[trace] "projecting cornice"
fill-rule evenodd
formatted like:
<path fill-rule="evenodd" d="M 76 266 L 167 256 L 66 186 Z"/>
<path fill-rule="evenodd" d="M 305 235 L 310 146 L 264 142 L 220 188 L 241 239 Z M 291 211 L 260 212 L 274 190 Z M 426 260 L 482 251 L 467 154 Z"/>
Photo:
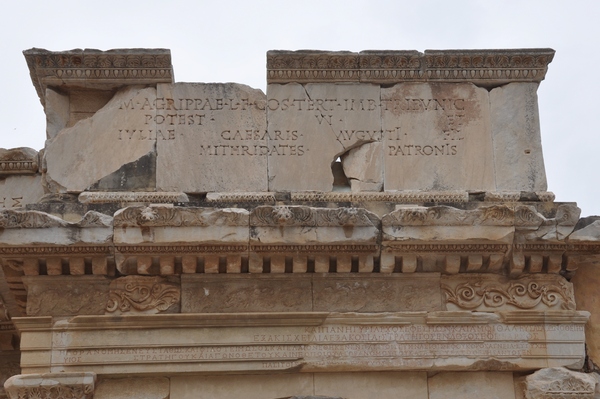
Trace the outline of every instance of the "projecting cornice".
<path fill-rule="evenodd" d="M 102 51 L 94 49 L 78 49 L 54 52 L 43 49 L 34 48 L 23 51 L 30 71 L 31 78 L 41 102 L 45 107 L 46 87 L 56 87 L 67 91 L 74 88 L 85 89 L 111 90 L 130 85 L 143 85 L 173 82 L 173 68 L 171 64 L 170 50 L 164 49 L 117 49 L 106 51 Z"/>
<path fill-rule="evenodd" d="M 512 49 L 508 50 L 427 50 L 423 53 L 416 51 L 363 51 L 359 53 L 345 52 L 332 52 L 308 50 L 292 51 L 268 51 L 267 56 L 267 83 L 334 83 L 345 82 L 391 84 L 406 82 L 469 82 L 483 86 L 496 86 L 512 82 L 541 82 L 545 77 L 548 65 L 552 60 L 555 52 L 551 49 Z"/>

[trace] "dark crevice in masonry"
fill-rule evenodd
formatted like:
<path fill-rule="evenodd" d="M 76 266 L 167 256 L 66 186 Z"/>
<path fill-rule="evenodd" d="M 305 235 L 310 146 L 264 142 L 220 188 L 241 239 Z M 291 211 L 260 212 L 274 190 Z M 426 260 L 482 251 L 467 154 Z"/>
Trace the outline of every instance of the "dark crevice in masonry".
<path fill-rule="evenodd" d="M 88 190 L 103 190 L 126 191 L 146 191 L 156 189 L 156 153 L 153 151 L 132 162 L 123 165 L 116 171 L 102 178 L 90 186 Z"/>

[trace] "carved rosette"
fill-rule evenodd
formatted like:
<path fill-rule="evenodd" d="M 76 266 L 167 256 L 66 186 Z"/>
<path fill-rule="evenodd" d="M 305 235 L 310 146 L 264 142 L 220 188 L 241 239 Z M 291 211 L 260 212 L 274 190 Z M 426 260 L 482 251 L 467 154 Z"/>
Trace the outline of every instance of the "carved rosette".
<path fill-rule="evenodd" d="M 205 227 L 218 225 L 221 226 L 248 226 L 248 218 L 249 212 L 244 209 L 233 208 L 227 209 L 205 208 L 183 208 L 168 206 L 155 205 L 124 208 L 116 212 L 114 218 L 114 223 L 115 227 L 159 227 L 168 226 L 172 227 L 193 226 Z"/>
<path fill-rule="evenodd" d="M 177 310 L 180 304 L 181 290 L 179 285 L 168 281 L 161 277 L 127 276 L 114 280 L 111 284 L 109 290 L 109 298 L 106 307 L 106 314 L 139 313 L 153 314 L 158 313 L 169 313 Z"/>
<path fill-rule="evenodd" d="M 572 284 L 566 281 L 563 277 L 554 275 L 543 276 L 539 275 L 525 275 L 515 280 L 508 280 L 503 277 L 480 275 L 465 275 L 458 277 L 446 277 L 442 278 L 441 288 L 445 295 L 446 305 L 450 310 L 454 306 L 459 310 L 493 311 L 501 309 L 515 309 L 529 310 L 533 309 L 560 310 L 575 310 L 574 294 Z"/>
<path fill-rule="evenodd" d="M 83 373 L 60 373 L 38 374 L 17 375 L 8 379 L 5 384 L 5 389 L 10 399 L 92 399 L 94 394 L 96 378 L 96 373 L 85 372 Z"/>

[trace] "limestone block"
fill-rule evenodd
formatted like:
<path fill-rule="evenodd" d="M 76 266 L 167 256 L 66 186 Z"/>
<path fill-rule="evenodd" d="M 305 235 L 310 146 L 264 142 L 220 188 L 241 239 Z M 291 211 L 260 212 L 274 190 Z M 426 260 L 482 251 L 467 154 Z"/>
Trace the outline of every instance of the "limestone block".
<path fill-rule="evenodd" d="M 600 276 L 597 265 L 589 264 L 581 264 L 571 281 L 574 287 L 577 309 L 591 312 L 590 320 L 585 328 L 586 340 L 588 355 L 595 364 L 600 364 Z"/>
<path fill-rule="evenodd" d="M 573 231 L 568 237 L 568 242 L 595 242 L 600 241 L 600 218 L 596 217 L 589 217 L 591 218 L 586 218 L 587 220 L 582 219 L 584 226 Z"/>
<path fill-rule="evenodd" d="M 178 313 L 181 307 L 181 291 L 179 279 L 175 277 L 166 278 L 157 276 L 126 276 L 112 280 L 110 284 L 107 301 L 105 308 L 106 314 L 116 315 L 127 314 L 146 314 L 169 313 Z"/>
<path fill-rule="evenodd" d="M 441 276 L 441 287 L 444 294 L 443 299 L 446 310 L 496 311 L 507 310 L 575 310 L 575 301 L 572 284 L 563 277 L 558 275 L 533 274 L 520 276 L 516 279 L 510 279 L 504 276 L 489 274 L 464 274 L 451 276 Z"/>
<path fill-rule="evenodd" d="M 156 107 L 148 112 L 158 129 L 167 129 L 169 140 L 157 140 L 157 186 L 160 190 L 192 192 L 239 191 L 267 191 L 267 154 L 270 150 L 267 130 L 265 104 L 266 98 L 263 92 L 244 85 L 231 83 L 212 83 L 208 84 L 196 83 L 178 83 L 174 84 L 159 84 Z"/>
<path fill-rule="evenodd" d="M 432 83 L 402 83 L 389 88 L 381 88 L 381 107 L 382 129 L 384 133 L 384 159 L 385 171 L 384 186 L 385 190 L 449 190 L 458 189 L 491 191 L 495 190 L 493 156 L 493 146 L 490 128 L 489 99 L 488 92 L 469 83 L 454 84 Z"/>
<path fill-rule="evenodd" d="M 4 384 L 7 379 L 13 376 L 21 373 L 20 368 L 20 353 L 17 351 L 3 351 L 0 357 L 0 398 L 4 399 L 7 398 L 4 389 Z"/>
<path fill-rule="evenodd" d="M 154 377 L 156 378 L 133 378 L 111 379 L 103 379 L 98 382 L 94 395 L 94 399 L 168 399 L 170 391 L 170 382 L 168 378 Z"/>
<path fill-rule="evenodd" d="M 428 399 L 426 372 L 364 372 L 362 373 L 314 373 L 314 389 L 316 395 L 331 396 L 352 399 L 372 399 L 375 393 L 377 398 L 386 399 L 408 398 L 415 399 Z"/>
<path fill-rule="evenodd" d="M 45 101 L 45 105 L 44 109 L 46 116 L 46 136 L 48 140 L 53 140 L 58 135 L 60 131 L 68 126 L 70 115 L 70 103 L 68 94 L 61 93 L 50 88 L 46 88 Z"/>
<path fill-rule="evenodd" d="M 232 208 L 214 208 L 176 207 L 169 205 L 152 205 L 148 206 L 134 206 L 121 209 L 115 213 L 115 233 L 114 242 L 121 244 L 158 243 L 239 243 L 248 244 L 248 227 L 249 213 L 246 209 Z"/>
<path fill-rule="evenodd" d="M 429 399 L 478 399 L 482 398 L 491 399 L 515 399 L 515 392 L 512 373 L 504 372 L 443 372 L 428 378 Z"/>
<path fill-rule="evenodd" d="M 74 125 L 79 121 L 92 116 L 100 109 L 107 104 L 114 95 L 114 91 L 110 90 L 70 90 L 69 95 L 69 121 L 67 127 L 70 127 Z"/>
<path fill-rule="evenodd" d="M 376 215 L 362 208 L 316 208 L 304 206 L 260 206 L 251 211 L 250 218 L 250 244 L 308 244 L 331 243 L 375 242 L 379 236 L 378 219 Z"/>
<path fill-rule="evenodd" d="M 85 364 L 86 370 L 114 375 L 123 373 L 149 375 L 163 372 L 167 366 L 170 373 L 216 373 L 297 372 L 414 371 L 469 370 L 492 367 L 508 371 L 542 368 L 549 364 L 571 366 L 585 358 L 583 327 L 589 316 L 587 312 L 564 311 L 556 312 L 502 312 L 488 313 L 464 311 L 442 312 L 382 312 L 378 313 L 344 312 L 334 313 L 318 312 L 182 314 L 142 315 L 127 318 L 99 316 L 75 317 L 51 323 L 48 318 L 14 318 L 13 322 L 21 333 L 22 370 L 78 370 Z M 127 351 L 96 351 L 108 347 L 127 347 Z M 154 356 L 138 356 L 146 353 L 150 350 Z M 61 333 L 58 337 L 55 333 L 58 328 Z"/>
<path fill-rule="evenodd" d="M 112 225 L 112 217 L 93 211 L 88 211 L 78 222 L 69 222 L 57 217 L 43 212 L 7 209 L 0 212 L 0 236 L 0 243 L 7 245 L 51 244 L 58 245 L 87 244 L 106 244 L 112 241 L 113 232 Z"/>
<path fill-rule="evenodd" d="M 523 215 L 535 214 L 532 208 L 524 206 L 515 207 L 504 205 L 483 206 L 470 210 L 464 210 L 446 206 L 435 206 L 427 207 L 406 205 L 408 206 L 399 206 L 397 210 L 383 216 L 382 221 L 383 241 L 468 241 L 489 241 L 512 243 L 514 237 L 515 225 L 521 222 Z M 533 222 L 525 221 L 521 223 L 534 223 L 538 226 L 541 221 L 533 220 Z"/>
<path fill-rule="evenodd" d="M 313 395 L 313 376 L 309 374 L 296 374 L 245 375 L 203 376 L 193 376 L 171 377 L 171 394 L 170 399 L 238 399 L 242 397 L 246 399 L 283 398 L 297 395 L 308 396 Z"/>
<path fill-rule="evenodd" d="M 511 83 L 506 85 L 492 89 L 489 94 L 491 129 L 493 140 L 496 186 L 497 190 L 534 191 L 547 191 L 547 185 L 542 150 L 538 107 L 537 94 L 538 83 Z"/>
<path fill-rule="evenodd" d="M 44 156 L 47 167 L 45 178 L 47 185 L 51 192 L 80 192 L 90 189 L 114 191 L 119 190 L 155 190 L 155 174 L 156 142 L 175 139 L 163 126 L 158 126 L 154 120 L 146 116 L 156 104 L 156 89 L 152 88 L 129 87 L 120 91 L 101 109 L 92 116 L 80 121 L 73 126 L 62 130 L 53 140 L 47 143 Z M 73 173 L 74 170 L 86 171 L 84 173 Z"/>
<path fill-rule="evenodd" d="M 343 161 L 350 151 L 363 145 L 382 141 L 381 118 L 379 108 L 380 86 L 368 84 L 309 84 L 303 85 L 291 83 L 286 85 L 270 84 L 267 89 L 267 110 L 269 141 L 268 163 L 269 191 L 332 191 L 334 180 L 332 165 L 340 156 Z M 377 180 L 379 165 L 373 165 L 364 172 L 355 175 L 355 179 L 366 181 Z M 371 147 L 364 152 L 374 164 L 382 162 L 376 145 Z M 347 162 L 352 173 L 356 173 L 357 164 L 364 155 L 352 154 Z"/>
<path fill-rule="evenodd" d="M 314 275 L 313 282 L 314 311 L 365 312 L 416 311 L 435 311 L 442 310 L 441 304 L 440 277 L 438 273 L 428 273 L 426 274 L 396 275 L 377 277 L 354 275 L 339 276 L 334 274 L 330 275 Z"/>
<path fill-rule="evenodd" d="M 347 152 L 347 154 L 342 157 L 341 161 L 345 175 L 349 181 L 352 192 L 371 191 L 382 191 L 383 187 L 383 163 L 382 154 L 383 142 L 373 142 L 364 144 Z"/>
<path fill-rule="evenodd" d="M 52 316 L 104 314 L 108 295 L 110 280 L 102 276 L 60 276 L 23 276 L 23 282 L 27 290 L 27 316 Z"/>
<path fill-rule="evenodd" d="M 181 279 L 182 289 L 182 313 L 224 313 L 247 312 L 304 312 L 313 310 L 312 287 L 310 276 L 304 275 L 289 277 L 281 275 L 270 275 L 266 276 L 258 274 L 239 275 L 182 275 Z"/>
<path fill-rule="evenodd" d="M 525 399 L 568 398 L 572 397 L 593 399 L 597 382 L 593 375 L 572 371 L 562 367 L 556 367 L 554 368 L 547 368 L 539 370 L 525 378 L 524 384 L 522 384 L 524 396 Z"/>
<path fill-rule="evenodd" d="M 17 208 L 22 208 L 26 205 L 39 202 L 44 194 L 41 175 L 20 176 L 9 176 L 1 180 L 0 181 L 0 209 Z"/>

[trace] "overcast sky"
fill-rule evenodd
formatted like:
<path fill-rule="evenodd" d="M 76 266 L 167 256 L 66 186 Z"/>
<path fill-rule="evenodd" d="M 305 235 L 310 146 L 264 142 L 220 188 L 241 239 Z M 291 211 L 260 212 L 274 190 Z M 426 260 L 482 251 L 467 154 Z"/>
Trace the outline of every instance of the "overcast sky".
<path fill-rule="evenodd" d="M 558 201 L 576 201 L 582 209 L 582 216 L 600 215 L 600 179 L 597 174 L 600 162 L 600 112 L 598 67 L 600 60 L 600 1 L 507 0 L 453 1 L 350 1 L 314 0 L 286 1 L 201 1 L 107 0 L 85 1 L 38 0 L 8 2 L 3 6 L 2 45 L 4 77 L 1 82 L 0 110 L 4 122 L 0 147 L 9 148 L 24 146 L 41 149 L 45 139 L 45 115 L 29 76 L 22 51 L 34 47 L 57 51 L 78 48 L 167 48 L 171 50 L 176 82 L 238 82 L 266 90 L 266 51 L 272 49 L 296 50 L 305 49 L 360 51 L 370 49 L 395 50 L 518 48 L 554 48 L 556 55 L 538 92 L 543 145 L 549 190 L 555 193 Z"/>

